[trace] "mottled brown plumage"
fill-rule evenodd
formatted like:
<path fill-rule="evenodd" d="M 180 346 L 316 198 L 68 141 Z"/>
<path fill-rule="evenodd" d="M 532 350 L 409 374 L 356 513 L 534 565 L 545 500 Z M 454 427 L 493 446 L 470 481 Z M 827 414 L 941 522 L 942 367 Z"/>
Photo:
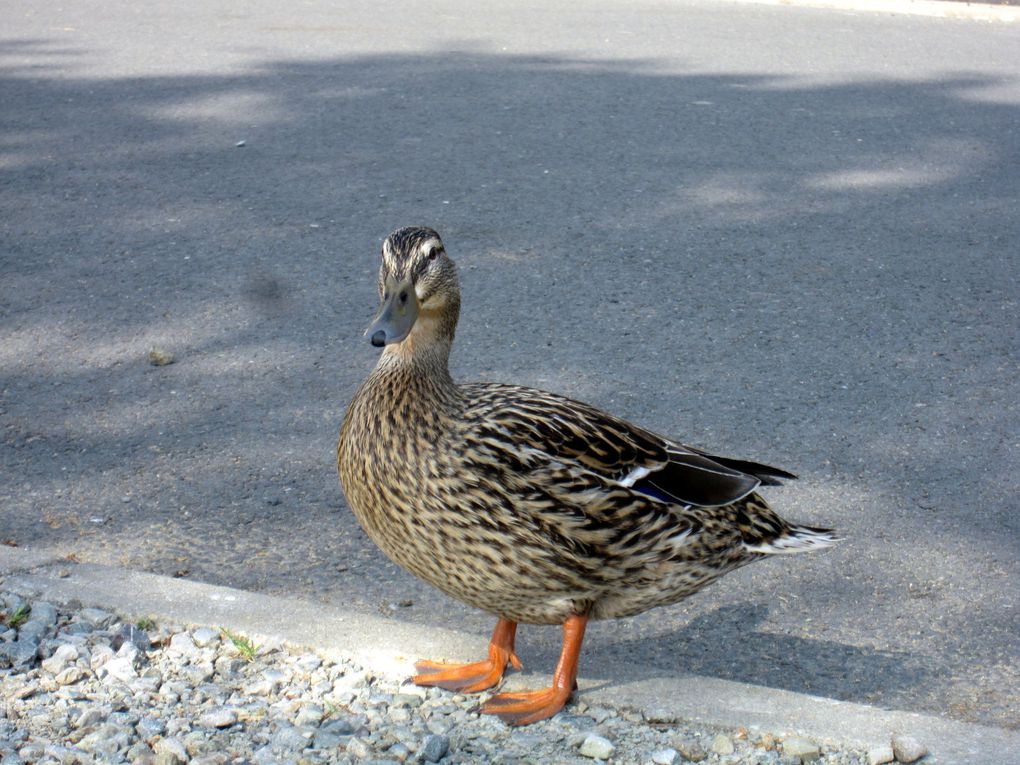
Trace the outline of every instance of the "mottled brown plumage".
<path fill-rule="evenodd" d="M 503 694 L 482 707 L 517 725 L 555 714 L 571 693 L 585 621 L 631 615 L 679 601 L 727 572 L 764 555 L 825 547 L 833 540 L 830 531 L 791 525 L 777 516 L 754 490 L 791 474 L 757 463 L 716 457 L 652 433 L 580 402 L 531 388 L 487 383 L 455 384 L 447 364 L 461 305 L 456 270 L 433 229 L 408 227 L 393 233 L 384 243 L 379 283 L 382 309 L 368 333 L 375 345 L 385 346 L 377 367 L 357 392 L 344 419 L 337 450 L 340 480 L 351 509 L 372 539 L 393 561 L 451 596 L 500 617 L 487 662 L 452 668 L 424 662 L 416 682 L 473 691 L 497 684 L 508 661 L 517 664 L 513 649 L 516 622 L 565 625 L 565 647 L 552 689 L 528 695 Z"/>

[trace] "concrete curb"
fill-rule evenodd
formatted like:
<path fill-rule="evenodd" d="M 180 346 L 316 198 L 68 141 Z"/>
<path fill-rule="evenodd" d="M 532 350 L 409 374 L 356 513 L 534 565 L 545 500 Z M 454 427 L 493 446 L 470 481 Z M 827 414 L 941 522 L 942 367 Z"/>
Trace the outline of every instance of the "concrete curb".
<path fill-rule="evenodd" d="M 384 676 L 407 677 L 414 656 L 465 659 L 484 653 L 486 636 L 468 635 L 449 629 L 424 629 L 398 621 L 293 599 L 259 594 L 107 566 L 71 563 L 45 553 L 0 547 L 0 586 L 24 596 L 66 605 L 69 601 L 105 608 L 130 617 L 148 616 L 160 621 L 186 625 L 225 626 L 259 640 L 273 639 L 318 650 L 325 655 L 350 657 Z M 610 677 L 592 677 L 598 668 L 587 671 L 580 687 L 586 702 L 614 707 L 628 707 L 718 726 L 755 726 L 777 734 L 798 733 L 831 742 L 868 747 L 887 742 L 891 733 L 905 731 L 925 743 L 941 765 L 976 765 L 1020 763 L 1020 732 L 972 725 L 926 715 L 894 711 L 757 686 L 692 675 L 662 677 L 661 671 L 639 666 L 614 667 Z M 540 683 L 544 675 L 515 674 L 513 685 Z"/>
<path fill-rule="evenodd" d="M 982 3 L 948 2 L 941 0 L 734 0 L 742 3 L 823 9 L 921 16 L 951 19 L 965 19 L 978 21 L 1008 23 L 1020 21 L 1020 7 L 997 5 Z"/>

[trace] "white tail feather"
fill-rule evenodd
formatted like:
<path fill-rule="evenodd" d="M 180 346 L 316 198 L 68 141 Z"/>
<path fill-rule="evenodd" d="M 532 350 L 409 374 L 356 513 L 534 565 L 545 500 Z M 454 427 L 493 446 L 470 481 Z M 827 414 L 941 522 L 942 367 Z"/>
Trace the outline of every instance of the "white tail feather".
<path fill-rule="evenodd" d="M 820 530 L 797 526 L 792 528 L 786 533 L 768 543 L 751 544 L 745 543 L 744 547 L 748 552 L 764 554 L 791 554 L 822 549 L 832 546 L 837 540 L 832 531 L 826 530 Z"/>

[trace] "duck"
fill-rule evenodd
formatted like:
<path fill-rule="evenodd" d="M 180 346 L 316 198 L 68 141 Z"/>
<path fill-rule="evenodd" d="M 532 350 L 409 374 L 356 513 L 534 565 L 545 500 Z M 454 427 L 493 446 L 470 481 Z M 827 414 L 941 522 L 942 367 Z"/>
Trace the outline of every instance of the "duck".
<path fill-rule="evenodd" d="M 377 364 L 356 392 L 344 415 L 336 450 L 340 485 L 351 511 L 372 541 L 397 565 L 450 596 L 497 619 L 484 660 L 462 664 L 425 660 L 417 662 L 414 684 L 476 694 L 500 686 L 509 667 L 522 669 L 515 645 L 518 624 L 561 626 L 562 648 L 549 688 L 492 694 L 478 709 L 515 726 L 550 718 L 564 708 L 575 690 L 583 638 L 589 621 L 627 617 L 681 601 L 732 570 L 765 557 L 823 549 L 835 541 L 833 530 L 786 522 L 772 510 L 758 490 L 796 477 L 788 471 L 751 461 L 719 456 L 660 435 L 570 397 L 519 385 L 484 382 L 457 383 L 448 369 L 462 300 L 457 268 L 434 228 L 415 226 L 396 230 L 383 241 L 378 282 L 380 309 L 364 335 L 381 351 Z"/>

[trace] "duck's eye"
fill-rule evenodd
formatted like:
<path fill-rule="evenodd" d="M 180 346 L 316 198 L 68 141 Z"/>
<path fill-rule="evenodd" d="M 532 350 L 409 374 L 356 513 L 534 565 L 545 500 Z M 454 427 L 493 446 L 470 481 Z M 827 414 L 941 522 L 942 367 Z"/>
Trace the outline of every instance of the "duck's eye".
<path fill-rule="evenodd" d="M 430 250 L 426 258 L 430 261 L 436 260 L 441 250 L 438 248 L 434 248 Z"/>

